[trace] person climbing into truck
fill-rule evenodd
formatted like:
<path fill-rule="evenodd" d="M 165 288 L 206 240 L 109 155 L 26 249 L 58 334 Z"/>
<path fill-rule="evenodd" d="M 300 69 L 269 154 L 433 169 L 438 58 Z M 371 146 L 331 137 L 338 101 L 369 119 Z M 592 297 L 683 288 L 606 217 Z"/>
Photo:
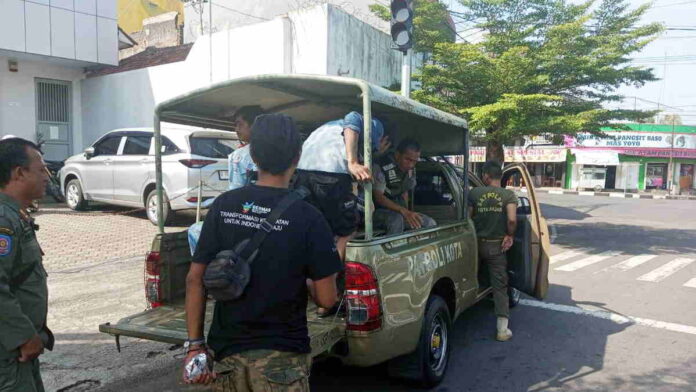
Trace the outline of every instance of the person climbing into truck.
<path fill-rule="evenodd" d="M 518 199 L 514 192 L 501 187 L 502 170 L 500 163 L 493 161 L 488 161 L 482 166 L 483 182 L 486 186 L 472 188 L 469 194 L 470 212 L 477 232 L 478 242 L 479 258 L 483 265 L 487 267 L 493 292 L 494 306 L 497 319 L 497 341 L 505 341 L 511 339 L 512 333 L 509 327 L 509 307 L 507 261 L 506 253 L 512 246 L 517 223 L 516 215 Z"/>
<path fill-rule="evenodd" d="M 311 193 L 307 200 L 318 208 L 325 216 L 335 237 L 337 247 L 341 260 L 345 260 L 345 250 L 348 242 L 357 229 L 358 219 L 357 198 L 353 191 L 353 181 L 366 182 L 373 180 L 370 170 L 360 159 L 359 148 L 363 139 L 363 116 L 354 111 L 347 114 L 344 118 L 326 123 L 311 133 L 303 145 L 303 152 L 298 167 L 295 186 L 305 186 Z M 373 151 L 385 151 L 389 146 L 389 141 L 384 135 L 384 127 L 380 120 L 372 118 L 371 142 Z"/>
<path fill-rule="evenodd" d="M 331 308 L 337 300 L 336 275 L 342 268 L 327 221 L 316 208 L 302 200 L 293 201 L 277 219 L 258 249 L 258 254 L 251 265 L 250 280 L 240 297 L 231 301 L 216 301 L 211 325 L 206 342 L 203 329 L 206 297 L 203 280 L 207 266 L 221 250 L 232 250 L 242 241 L 252 237 L 277 205 L 291 192 L 288 187 L 300 157 L 302 141 L 292 119 L 286 115 L 270 114 L 257 117 L 252 127 L 250 153 L 258 168 L 258 181 L 254 184 L 224 193 L 215 200 L 207 214 L 186 281 L 186 316 L 188 333 L 186 363 L 202 353 L 208 358 L 212 350 L 218 373 L 207 371 L 191 380 L 185 379 L 187 383 L 213 383 L 215 391 L 309 391 L 310 349 L 306 311 L 308 299 L 307 278 L 313 281 L 314 300 L 320 307 Z"/>
<path fill-rule="evenodd" d="M 416 178 L 414 172 L 415 167 L 420 158 L 421 150 L 420 144 L 416 140 L 406 138 L 398 144 L 395 152 L 386 154 L 379 158 L 373 166 L 374 179 L 373 196 L 376 206 L 373 219 L 375 228 L 385 230 L 387 235 L 400 234 L 407 229 L 411 230 L 436 226 L 436 222 L 429 216 L 409 210 L 409 194 L 416 186 Z"/>
<path fill-rule="evenodd" d="M 250 155 L 249 141 L 251 133 L 252 126 L 256 117 L 265 113 L 260 106 L 243 106 L 234 113 L 233 119 L 238 137 L 243 144 L 243 146 L 237 149 L 230 154 L 228 160 L 229 190 L 237 189 L 249 184 L 256 177 L 257 168 Z"/>

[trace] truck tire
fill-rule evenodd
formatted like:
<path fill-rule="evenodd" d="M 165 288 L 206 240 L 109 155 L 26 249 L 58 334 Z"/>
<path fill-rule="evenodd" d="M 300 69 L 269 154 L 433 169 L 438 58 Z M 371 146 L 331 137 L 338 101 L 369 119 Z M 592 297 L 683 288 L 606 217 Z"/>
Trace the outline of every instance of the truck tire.
<path fill-rule="evenodd" d="M 512 308 L 516 307 L 519 303 L 521 298 L 521 292 L 517 289 L 510 286 L 509 285 L 508 289 L 509 307 Z"/>
<path fill-rule="evenodd" d="M 156 226 L 158 224 L 157 215 L 157 190 L 153 189 L 148 195 L 145 202 L 145 208 L 147 216 L 151 223 Z M 163 193 L 164 209 L 163 207 L 164 224 L 165 226 L 171 223 L 172 218 L 174 214 L 169 203 L 166 193 Z"/>
<path fill-rule="evenodd" d="M 451 315 L 444 299 L 437 295 L 433 295 L 429 298 L 424 316 L 423 326 L 417 348 L 413 353 L 397 358 L 389 362 L 389 374 L 393 377 L 406 379 L 417 382 L 428 388 L 438 385 L 444 378 L 448 365 L 450 353 L 452 349 L 451 341 L 452 327 Z"/>
<path fill-rule="evenodd" d="M 65 191 L 66 199 L 66 203 L 70 209 L 77 211 L 81 211 L 86 209 L 88 202 L 85 198 L 81 186 L 79 179 L 73 179 L 68 182 Z"/>

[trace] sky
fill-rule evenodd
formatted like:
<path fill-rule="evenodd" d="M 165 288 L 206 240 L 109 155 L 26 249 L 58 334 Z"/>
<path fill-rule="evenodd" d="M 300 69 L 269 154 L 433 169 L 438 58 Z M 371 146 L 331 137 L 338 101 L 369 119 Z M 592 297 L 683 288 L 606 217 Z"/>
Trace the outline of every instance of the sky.
<path fill-rule="evenodd" d="M 660 22 L 667 28 L 658 39 L 633 56 L 636 64 L 653 68 L 655 74 L 660 80 L 648 83 L 639 88 L 623 87 L 618 92 L 626 97 L 620 104 L 611 105 L 612 108 L 620 107 L 627 109 L 664 110 L 663 115 L 668 113 L 677 114 L 681 117 L 684 124 L 696 125 L 696 0 L 653 0 L 651 9 L 644 16 L 644 23 Z M 441 0 L 455 12 L 462 9 L 457 0 Z M 642 0 L 628 0 L 634 8 L 647 2 Z"/>

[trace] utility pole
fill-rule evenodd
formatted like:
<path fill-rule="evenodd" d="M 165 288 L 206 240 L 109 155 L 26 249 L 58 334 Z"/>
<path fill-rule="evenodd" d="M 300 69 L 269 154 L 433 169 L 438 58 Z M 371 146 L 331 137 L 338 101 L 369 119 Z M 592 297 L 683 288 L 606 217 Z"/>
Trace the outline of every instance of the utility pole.
<path fill-rule="evenodd" d="M 212 0 L 208 0 L 209 2 L 209 61 L 210 67 L 209 72 L 209 83 L 212 84 L 213 82 L 213 36 L 212 38 L 213 31 L 212 4 Z"/>
<path fill-rule="evenodd" d="M 674 165 L 673 160 L 674 150 L 675 128 L 675 117 L 673 114 L 672 119 L 671 145 L 670 152 L 670 157 L 668 167 L 668 194 L 672 195 L 672 190 L 674 186 L 673 181 L 674 183 Z"/>
<path fill-rule="evenodd" d="M 410 97 L 411 83 L 411 59 L 412 49 L 408 49 L 403 55 L 401 82 L 401 95 L 406 97 Z"/>

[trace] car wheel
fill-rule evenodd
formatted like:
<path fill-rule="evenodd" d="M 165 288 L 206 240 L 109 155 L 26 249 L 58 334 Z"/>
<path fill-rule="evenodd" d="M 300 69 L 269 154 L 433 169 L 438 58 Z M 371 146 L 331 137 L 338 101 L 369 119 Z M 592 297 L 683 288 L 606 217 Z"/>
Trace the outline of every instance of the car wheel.
<path fill-rule="evenodd" d="M 438 385 L 444 378 L 447 368 L 452 347 L 451 343 L 452 321 L 447 305 L 442 297 L 434 295 L 429 298 L 424 317 L 422 330 L 417 349 L 412 353 L 389 362 L 389 371 L 392 376 L 414 380 L 429 388 Z"/>
<path fill-rule="evenodd" d="M 147 216 L 150 221 L 153 225 L 158 225 L 157 214 L 157 190 L 153 189 L 148 195 L 146 199 L 145 206 Z M 166 193 L 163 193 L 163 199 L 164 203 L 163 214 L 164 226 L 168 225 L 171 221 L 173 215 L 174 215 L 168 200 Z"/>
<path fill-rule="evenodd" d="M 517 289 L 509 286 L 508 289 L 509 307 L 512 308 L 516 307 L 519 303 L 521 298 L 521 292 Z"/>
<path fill-rule="evenodd" d="M 86 209 L 88 202 L 85 198 L 81 186 L 79 179 L 73 179 L 68 182 L 65 191 L 65 195 L 66 203 L 70 209 L 77 211 L 81 211 Z"/>

